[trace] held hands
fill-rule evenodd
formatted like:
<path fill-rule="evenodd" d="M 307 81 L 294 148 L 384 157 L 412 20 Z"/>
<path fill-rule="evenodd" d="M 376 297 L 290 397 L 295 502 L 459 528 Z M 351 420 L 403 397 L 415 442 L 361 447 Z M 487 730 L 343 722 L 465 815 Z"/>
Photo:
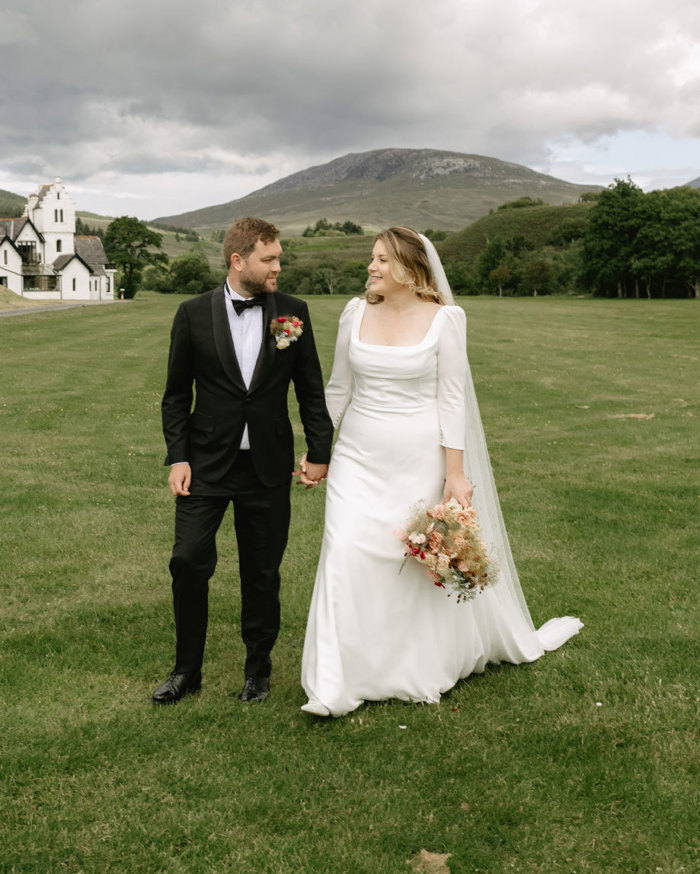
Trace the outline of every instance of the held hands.
<path fill-rule="evenodd" d="M 443 502 L 446 502 L 452 498 L 456 498 L 465 508 L 471 506 L 474 487 L 464 474 L 456 474 L 446 478 L 443 496 Z"/>
<path fill-rule="evenodd" d="M 191 483 L 191 468 L 188 462 L 178 463 L 171 466 L 168 481 L 169 488 L 174 496 L 189 496 L 189 490 Z"/>
<path fill-rule="evenodd" d="M 307 490 L 312 488 L 320 483 L 327 476 L 328 468 L 328 464 L 318 464 L 307 461 L 306 452 L 301 458 L 298 467 L 293 471 L 292 476 L 297 478 L 297 485 L 304 485 Z"/>

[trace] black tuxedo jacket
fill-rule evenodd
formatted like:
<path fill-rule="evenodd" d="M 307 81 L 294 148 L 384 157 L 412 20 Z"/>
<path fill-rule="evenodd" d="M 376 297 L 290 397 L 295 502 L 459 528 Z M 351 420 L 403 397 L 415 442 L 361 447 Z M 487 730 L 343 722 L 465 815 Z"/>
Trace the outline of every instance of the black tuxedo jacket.
<path fill-rule="evenodd" d="M 235 461 L 246 422 L 248 426 L 253 467 L 263 484 L 270 487 L 289 481 L 295 464 L 293 433 L 287 406 L 289 383 L 293 381 L 308 448 L 308 461 L 326 464 L 330 458 L 333 429 L 325 404 L 323 380 L 306 303 L 282 292 L 266 293 L 263 316 L 263 338 L 260 352 L 249 388 L 245 387 L 234 348 L 225 304 L 225 288 L 223 284 L 215 290 L 187 300 L 178 307 L 172 328 L 166 387 L 162 403 L 162 421 L 167 450 L 166 464 L 184 461 L 191 463 L 193 478 L 214 483 L 224 478 Z M 302 336 L 285 349 L 278 349 L 270 328 L 272 320 L 281 315 L 298 316 L 303 322 Z"/>

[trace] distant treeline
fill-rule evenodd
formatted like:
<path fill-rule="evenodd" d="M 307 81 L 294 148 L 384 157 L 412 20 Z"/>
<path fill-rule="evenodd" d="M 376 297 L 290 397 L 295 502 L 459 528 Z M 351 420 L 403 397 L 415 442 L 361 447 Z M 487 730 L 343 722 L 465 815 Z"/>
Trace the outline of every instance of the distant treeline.
<path fill-rule="evenodd" d="M 104 229 L 97 227 L 92 227 L 85 222 L 80 216 L 76 216 L 75 229 L 76 235 L 85 236 L 96 236 L 104 240 Z"/>
<path fill-rule="evenodd" d="M 584 194 L 579 205 L 553 207 L 526 197 L 507 204 L 457 234 L 450 235 L 440 246 L 447 275 L 456 294 L 528 295 L 581 292 L 610 297 L 700 297 L 700 190 L 687 187 L 645 193 L 629 180 L 618 180 L 603 192 Z"/>
<path fill-rule="evenodd" d="M 550 205 L 527 196 L 505 204 L 455 234 L 429 228 L 422 232 L 436 243 L 454 294 L 493 294 L 502 296 L 583 293 L 609 297 L 700 297 L 700 189 L 684 187 L 645 193 L 630 180 L 619 180 L 601 192 L 584 194 L 578 204 Z M 362 227 L 351 222 L 333 224 L 322 218 L 300 238 L 284 241 L 283 269 L 278 280 L 279 290 L 294 294 L 339 294 L 358 295 L 364 292 L 372 237 L 362 238 Z M 145 286 L 158 291 L 195 294 L 216 286 L 223 278 L 223 271 L 212 270 L 203 251 L 195 248 L 166 265 L 158 265 L 146 271 Z M 212 231 L 211 240 L 222 241 L 224 231 Z"/>

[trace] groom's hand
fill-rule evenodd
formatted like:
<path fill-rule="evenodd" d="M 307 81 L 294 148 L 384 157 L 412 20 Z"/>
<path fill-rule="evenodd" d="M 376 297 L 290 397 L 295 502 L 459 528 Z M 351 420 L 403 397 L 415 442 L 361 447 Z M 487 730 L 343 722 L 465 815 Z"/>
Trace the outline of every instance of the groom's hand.
<path fill-rule="evenodd" d="M 168 480 L 169 487 L 173 495 L 178 496 L 187 496 L 190 494 L 189 489 L 191 482 L 191 468 L 189 463 L 175 463 L 171 468 Z"/>

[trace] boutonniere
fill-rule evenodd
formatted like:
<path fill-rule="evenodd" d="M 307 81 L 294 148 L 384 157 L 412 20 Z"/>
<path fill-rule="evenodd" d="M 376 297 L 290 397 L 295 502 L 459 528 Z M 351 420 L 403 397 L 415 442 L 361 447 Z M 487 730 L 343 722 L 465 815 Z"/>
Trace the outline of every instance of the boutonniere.
<path fill-rule="evenodd" d="M 270 332 L 276 339 L 276 345 L 277 349 L 283 349 L 288 348 L 291 343 L 296 341 L 302 334 L 303 328 L 303 321 L 295 316 L 278 316 L 271 321 Z"/>

